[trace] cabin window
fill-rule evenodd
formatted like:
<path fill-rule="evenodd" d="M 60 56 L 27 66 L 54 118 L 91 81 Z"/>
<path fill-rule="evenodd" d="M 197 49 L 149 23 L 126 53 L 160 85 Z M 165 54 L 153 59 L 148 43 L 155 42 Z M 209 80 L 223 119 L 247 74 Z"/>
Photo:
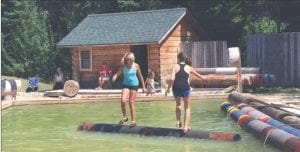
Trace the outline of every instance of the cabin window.
<path fill-rule="evenodd" d="M 83 71 L 91 71 L 92 69 L 92 58 L 91 51 L 89 50 L 83 49 L 85 50 L 81 50 L 80 53 L 80 70 Z"/>

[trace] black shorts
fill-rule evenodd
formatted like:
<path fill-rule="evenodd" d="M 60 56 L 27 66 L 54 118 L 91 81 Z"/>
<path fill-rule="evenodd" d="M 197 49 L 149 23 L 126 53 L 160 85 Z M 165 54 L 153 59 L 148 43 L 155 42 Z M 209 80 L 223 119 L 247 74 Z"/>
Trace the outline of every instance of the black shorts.
<path fill-rule="evenodd" d="M 137 91 L 139 87 L 140 86 L 132 86 L 122 85 L 122 89 L 125 88 L 130 89 L 128 90 L 133 90 Z"/>

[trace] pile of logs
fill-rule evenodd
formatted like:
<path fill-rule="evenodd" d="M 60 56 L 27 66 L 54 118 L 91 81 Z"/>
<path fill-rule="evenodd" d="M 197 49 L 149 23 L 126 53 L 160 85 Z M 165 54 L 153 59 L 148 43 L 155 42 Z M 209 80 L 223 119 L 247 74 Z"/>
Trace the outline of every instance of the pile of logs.
<path fill-rule="evenodd" d="M 196 68 L 196 71 L 201 74 L 206 76 L 207 80 L 204 81 L 200 79 L 193 75 L 191 75 L 190 80 L 191 86 L 197 88 L 225 88 L 233 85 L 237 85 L 237 68 L 231 67 L 224 67 L 220 68 Z M 242 84 L 244 86 L 254 86 L 252 87 L 269 86 L 275 83 L 275 76 L 270 74 L 260 74 L 259 72 L 259 68 L 242 68 L 241 70 Z"/>

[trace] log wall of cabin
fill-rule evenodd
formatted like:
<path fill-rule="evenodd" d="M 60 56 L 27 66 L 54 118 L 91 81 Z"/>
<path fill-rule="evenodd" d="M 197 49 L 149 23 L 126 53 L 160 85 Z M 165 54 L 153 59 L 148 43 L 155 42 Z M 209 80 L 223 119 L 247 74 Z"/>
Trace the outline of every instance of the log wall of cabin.
<path fill-rule="evenodd" d="M 180 51 L 180 43 L 186 41 L 197 41 L 201 38 L 199 33 L 198 33 L 190 22 L 190 18 L 185 17 L 184 19 L 180 21 L 180 22 L 168 36 L 165 40 L 161 45 L 159 52 L 160 56 L 159 60 L 160 66 L 160 72 L 161 84 L 163 88 L 166 88 L 166 84 L 164 80 L 165 79 L 167 75 L 171 75 L 172 71 L 173 65 L 177 63 L 177 56 Z"/>
<path fill-rule="evenodd" d="M 117 71 L 121 64 L 121 60 L 123 56 L 126 52 L 130 51 L 130 46 L 128 45 L 121 45 L 117 46 L 95 46 L 91 47 L 92 59 L 92 70 L 90 71 L 80 71 L 80 61 L 79 56 L 80 48 L 73 48 L 72 55 L 72 63 L 73 79 L 77 80 L 82 85 L 80 86 L 84 85 L 84 88 L 95 87 L 98 85 L 98 76 L 99 78 L 98 72 L 98 68 L 103 64 L 101 63 L 105 62 L 112 68 L 113 74 Z"/>
<path fill-rule="evenodd" d="M 156 81 L 160 81 L 160 46 L 157 44 L 150 44 L 152 45 L 148 45 L 148 70 L 154 71 L 155 73 L 155 79 Z"/>

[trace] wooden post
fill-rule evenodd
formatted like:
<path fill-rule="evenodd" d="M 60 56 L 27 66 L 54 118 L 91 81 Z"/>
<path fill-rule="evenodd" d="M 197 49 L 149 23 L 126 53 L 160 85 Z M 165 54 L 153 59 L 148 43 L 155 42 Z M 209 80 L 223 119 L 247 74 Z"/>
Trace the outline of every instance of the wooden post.
<path fill-rule="evenodd" d="M 237 84 L 238 84 L 237 88 L 237 92 L 243 93 L 242 92 L 242 86 L 241 69 L 241 62 L 240 51 L 238 47 L 230 47 L 232 48 L 228 48 L 229 52 L 229 66 L 232 67 L 236 67 L 237 69 Z"/>

